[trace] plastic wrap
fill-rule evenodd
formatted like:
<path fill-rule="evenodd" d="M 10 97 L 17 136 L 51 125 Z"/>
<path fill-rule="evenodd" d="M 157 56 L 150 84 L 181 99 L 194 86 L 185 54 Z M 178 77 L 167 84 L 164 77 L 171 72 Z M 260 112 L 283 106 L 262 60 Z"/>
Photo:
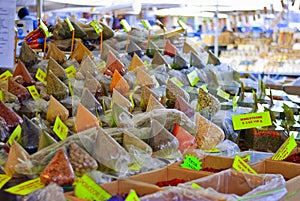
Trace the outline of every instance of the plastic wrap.
<path fill-rule="evenodd" d="M 118 126 L 116 127 L 133 127 L 133 124 L 131 120 L 132 119 L 132 115 L 123 107 L 116 103 L 114 103 L 112 107 L 112 115 L 114 123 Z"/>
<path fill-rule="evenodd" d="M 226 140 L 223 141 L 216 145 L 216 148 L 222 152 L 222 156 L 234 156 L 240 152 L 240 150 L 239 146 L 235 143 L 231 141 L 226 139 Z"/>
<path fill-rule="evenodd" d="M 37 190 L 21 198 L 20 201 L 54 201 L 52 200 L 59 201 L 65 201 L 66 199 L 64 195 L 64 193 L 63 188 L 59 186 L 54 183 L 52 183 L 50 184 L 44 188 Z"/>
<path fill-rule="evenodd" d="M 120 145 L 110 136 L 102 129 L 100 127 L 97 134 L 97 138 L 93 146 L 93 150 L 92 155 L 99 163 L 119 173 L 123 174 L 127 172 L 128 170 L 128 166 L 130 162 L 130 158 L 128 152 Z"/>
<path fill-rule="evenodd" d="M 167 101 L 166 103 L 169 108 L 174 108 L 177 97 L 179 94 L 185 101 L 189 102 L 190 98 L 188 93 L 181 88 L 172 81 L 170 80 L 167 81 L 166 90 L 166 95 Z"/>

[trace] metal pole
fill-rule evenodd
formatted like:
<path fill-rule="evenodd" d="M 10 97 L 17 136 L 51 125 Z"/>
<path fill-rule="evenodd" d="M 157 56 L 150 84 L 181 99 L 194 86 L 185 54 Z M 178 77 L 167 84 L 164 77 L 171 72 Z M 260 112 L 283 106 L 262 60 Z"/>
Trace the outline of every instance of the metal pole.
<path fill-rule="evenodd" d="M 36 7 L 37 11 L 37 15 L 38 19 L 42 19 L 43 7 L 43 0 L 37 0 L 37 9 Z"/>
<path fill-rule="evenodd" d="M 214 48 L 214 53 L 218 58 L 218 34 L 219 36 L 218 31 L 218 12 L 219 14 L 218 7 L 218 0 L 217 0 L 216 5 L 215 20 L 215 24 L 214 22 L 215 29 L 214 27 L 215 31 L 215 35 Z"/>

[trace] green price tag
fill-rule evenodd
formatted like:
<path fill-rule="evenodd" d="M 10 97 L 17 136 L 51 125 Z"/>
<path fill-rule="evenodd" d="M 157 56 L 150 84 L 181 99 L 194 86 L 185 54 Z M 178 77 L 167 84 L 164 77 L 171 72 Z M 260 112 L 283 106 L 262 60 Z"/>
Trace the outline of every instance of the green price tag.
<path fill-rule="evenodd" d="M 201 189 L 203 188 L 199 185 L 195 183 L 192 183 L 192 186 L 191 184 L 192 188 L 197 189 Z"/>
<path fill-rule="evenodd" d="M 38 69 L 35 76 L 37 80 L 38 80 L 44 84 L 46 84 L 46 73 L 42 70 L 39 68 Z"/>
<path fill-rule="evenodd" d="M 135 106 L 133 97 L 133 93 L 135 92 L 131 92 L 129 96 L 132 107 L 133 109 Z"/>
<path fill-rule="evenodd" d="M 141 22 L 143 25 L 148 31 L 152 29 L 152 27 L 148 20 L 142 19 Z"/>
<path fill-rule="evenodd" d="M 197 70 L 193 70 L 193 71 L 187 74 L 188 79 L 191 85 L 191 86 L 195 86 L 200 80 L 200 79 L 196 71 Z"/>
<path fill-rule="evenodd" d="M 31 180 L 25 182 L 20 184 L 7 189 L 5 189 L 5 191 L 13 194 L 20 195 L 26 195 L 36 190 L 43 188 L 45 185 L 45 184 L 41 182 L 40 178 L 38 176 L 38 178 Z"/>
<path fill-rule="evenodd" d="M 198 170 L 202 169 L 201 164 L 203 163 L 199 161 L 200 160 L 195 157 L 196 156 L 190 155 L 186 155 L 184 160 L 183 163 L 182 165 L 181 163 L 181 167 L 191 169 Z"/>
<path fill-rule="evenodd" d="M 4 95 L 2 90 L 0 90 L 0 101 L 4 101 Z"/>
<path fill-rule="evenodd" d="M 267 111 L 265 112 L 256 113 L 244 114 L 240 115 L 232 116 L 232 119 L 234 130 L 238 130 L 252 128 L 268 126 L 272 125 L 272 122 L 270 117 L 270 113 Z"/>
<path fill-rule="evenodd" d="M 208 90 L 206 84 L 204 84 L 199 88 L 201 88 L 206 92 L 208 93 Z"/>
<path fill-rule="evenodd" d="M 251 168 L 240 156 L 236 155 L 233 163 L 232 167 L 237 170 L 240 171 L 253 174 L 257 174 L 256 171 Z"/>
<path fill-rule="evenodd" d="M 57 115 L 54 125 L 53 130 L 60 139 L 63 140 L 67 138 L 68 131 L 68 127 L 64 124 L 58 116 Z"/>
<path fill-rule="evenodd" d="M 290 135 L 288 139 L 284 142 L 274 155 L 273 154 L 272 160 L 283 160 L 289 156 L 289 155 L 296 146 L 297 148 L 297 144 L 295 140 L 293 135 Z"/>
<path fill-rule="evenodd" d="M 74 93 L 71 82 L 72 81 L 68 80 L 68 85 L 69 91 L 71 96 L 74 96 Z"/>
<path fill-rule="evenodd" d="M 13 74 L 8 70 L 5 71 L 5 72 L 0 75 L 0 80 L 7 80 L 8 78 L 13 76 Z"/>
<path fill-rule="evenodd" d="M 66 22 L 71 32 L 75 30 L 73 26 L 68 17 L 66 19 L 65 17 L 65 22 Z"/>
<path fill-rule="evenodd" d="M 46 37 L 49 37 L 50 36 L 50 32 L 49 32 L 47 27 L 41 19 L 40 22 L 39 28 L 42 30 Z"/>
<path fill-rule="evenodd" d="M 131 30 L 131 28 L 127 21 L 124 19 L 123 18 L 120 22 L 121 26 L 122 25 L 125 32 L 130 32 Z"/>
<path fill-rule="evenodd" d="M 75 78 L 76 76 L 77 71 L 76 70 L 74 66 L 72 65 L 67 68 L 65 70 L 67 74 L 67 77 L 70 78 Z"/>
<path fill-rule="evenodd" d="M 34 100 L 36 100 L 40 98 L 40 95 L 37 90 L 35 86 L 33 85 L 31 86 L 29 86 L 27 87 L 29 92 L 30 92 L 31 95 Z"/>
<path fill-rule="evenodd" d="M 174 82 L 177 86 L 181 87 L 185 85 L 176 77 L 172 77 L 172 78 L 169 79 Z"/>
<path fill-rule="evenodd" d="M 233 111 L 236 111 L 237 105 L 238 107 L 237 101 L 238 103 L 239 96 L 237 96 L 235 95 L 232 100 L 232 103 Z"/>
<path fill-rule="evenodd" d="M 181 20 L 177 20 L 177 22 L 182 29 L 186 30 L 187 29 L 187 25 L 182 21 Z"/>
<path fill-rule="evenodd" d="M 225 91 L 220 88 L 218 88 L 217 91 L 217 95 L 222 98 L 226 100 L 229 100 L 230 96 L 231 95 L 225 92 Z"/>
<path fill-rule="evenodd" d="M 22 141 L 21 140 L 21 135 L 22 129 L 20 125 L 18 125 L 14 130 L 10 136 L 8 140 L 8 144 L 11 146 L 14 140 L 18 142 Z"/>
<path fill-rule="evenodd" d="M 136 193 L 134 189 L 131 189 L 128 195 L 125 200 L 126 201 L 140 201 L 140 200 Z"/>
<path fill-rule="evenodd" d="M 9 176 L 4 174 L 0 174 L 0 189 L 12 178 Z"/>
<path fill-rule="evenodd" d="M 111 195 L 108 193 L 96 183 L 95 183 L 93 179 L 86 175 L 83 175 L 76 183 L 75 190 L 74 192 L 76 197 L 87 200 L 92 201 L 100 201 L 107 200 L 111 198 Z"/>
<path fill-rule="evenodd" d="M 90 21 L 90 26 L 92 26 L 97 34 L 100 34 L 103 30 L 103 26 L 98 22 L 100 21 L 94 20 L 91 22 Z"/>

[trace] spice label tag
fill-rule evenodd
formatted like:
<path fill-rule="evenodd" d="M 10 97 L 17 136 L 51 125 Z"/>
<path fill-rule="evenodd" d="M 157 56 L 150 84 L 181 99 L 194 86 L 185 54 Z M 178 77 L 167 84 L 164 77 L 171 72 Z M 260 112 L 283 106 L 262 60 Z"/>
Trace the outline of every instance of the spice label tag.
<path fill-rule="evenodd" d="M 208 92 L 207 85 L 205 84 L 204 84 L 199 88 L 202 88 L 207 94 Z"/>
<path fill-rule="evenodd" d="M 232 99 L 232 103 L 233 111 L 236 111 L 237 105 L 238 107 L 238 102 L 239 96 L 235 95 Z"/>
<path fill-rule="evenodd" d="M 191 86 L 195 86 L 200 80 L 200 79 L 196 71 L 197 70 L 193 70 L 193 71 L 187 74 L 188 79 L 191 85 Z"/>
<path fill-rule="evenodd" d="M 201 189 L 203 188 L 199 185 L 195 183 L 192 183 L 192 186 L 191 184 L 192 188 L 197 189 Z"/>
<path fill-rule="evenodd" d="M 257 174 L 256 171 L 251 168 L 240 156 L 236 155 L 233 163 L 232 167 L 237 170 L 240 171 L 253 174 Z"/>
<path fill-rule="evenodd" d="M 131 104 L 131 107 L 134 108 L 135 107 L 133 95 L 134 91 L 130 93 L 129 96 Z"/>
<path fill-rule="evenodd" d="M 71 96 L 74 96 L 74 93 L 71 82 L 72 81 L 68 80 L 68 85 L 69 91 Z"/>
<path fill-rule="evenodd" d="M 187 29 L 187 25 L 181 20 L 178 20 L 177 22 L 182 29 L 185 30 Z"/>
<path fill-rule="evenodd" d="M 218 88 L 217 91 L 217 95 L 222 98 L 226 100 L 229 100 L 230 98 L 230 94 L 226 93 L 225 91 L 220 88 Z"/>
<path fill-rule="evenodd" d="M 177 86 L 181 87 L 185 85 L 176 77 L 172 77 L 172 78 L 169 79 L 174 82 Z"/>
<path fill-rule="evenodd" d="M 14 130 L 10 136 L 8 140 L 8 144 L 11 146 L 14 140 L 18 142 L 18 144 L 21 140 L 21 135 L 22 129 L 20 125 L 18 125 Z"/>
<path fill-rule="evenodd" d="M 127 21 L 124 19 L 123 18 L 120 22 L 120 23 L 122 26 L 125 32 L 130 32 L 131 30 L 131 28 Z"/>
<path fill-rule="evenodd" d="M 125 200 L 126 201 L 140 201 L 140 200 L 134 189 L 131 189 L 128 195 Z"/>
<path fill-rule="evenodd" d="M 201 170 L 202 168 L 201 164 L 203 163 L 199 161 L 199 159 L 192 155 L 186 155 L 184 160 L 183 163 L 182 165 L 181 163 L 181 167 L 191 169 L 197 170 Z"/>
<path fill-rule="evenodd" d="M 63 140 L 67 138 L 68 130 L 68 128 L 58 116 L 57 115 L 54 125 L 53 130 L 60 139 Z"/>
<path fill-rule="evenodd" d="M 4 101 L 4 95 L 2 90 L 0 90 L 0 101 Z"/>
<path fill-rule="evenodd" d="M 41 19 L 40 22 L 39 28 L 42 30 L 46 37 L 49 37 L 50 35 L 50 33 L 47 27 Z"/>
<path fill-rule="evenodd" d="M 92 26 L 97 34 L 100 34 L 103 30 L 103 26 L 96 20 L 94 20 L 90 22 L 90 26 Z"/>
<path fill-rule="evenodd" d="M 234 130 L 238 130 L 252 128 L 268 126 L 272 125 L 272 122 L 270 117 L 270 113 L 267 111 L 265 112 L 256 113 L 244 114 L 240 115 L 232 116 L 232 119 Z"/>
<path fill-rule="evenodd" d="M 73 26 L 68 17 L 66 19 L 65 17 L 65 22 L 66 22 L 71 32 L 75 30 Z"/>
<path fill-rule="evenodd" d="M 76 72 L 77 72 L 74 66 L 72 65 L 67 68 L 65 70 L 67 74 L 67 77 L 70 78 L 75 78 L 76 76 Z"/>
<path fill-rule="evenodd" d="M 96 183 L 95 183 L 93 179 L 86 175 L 83 175 L 82 177 L 77 180 L 74 193 L 75 193 L 75 196 L 79 198 L 91 201 L 97 200 L 98 201 L 107 200 L 111 198 L 111 195 L 108 193 Z"/>
<path fill-rule="evenodd" d="M 37 80 L 38 80 L 44 84 L 46 84 L 46 73 L 42 70 L 39 68 L 38 69 L 35 76 Z"/>
<path fill-rule="evenodd" d="M 245 154 L 247 155 L 240 157 L 246 162 L 250 162 L 251 161 L 251 157 L 250 154 Z"/>
<path fill-rule="evenodd" d="M 40 95 L 37 90 L 35 86 L 33 85 L 31 86 L 29 86 L 27 87 L 29 92 L 30 92 L 31 95 L 34 100 L 40 99 Z"/>
<path fill-rule="evenodd" d="M 5 71 L 5 72 L 0 75 L 0 80 L 7 80 L 8 78 L 13 76 L 13 74 L 8 70 Z"/>
<path fill-rule="evenodd" d="M 272 160 L 283 160 L 289 156 L 289 155 L 296 146 L 297 148 L 297 144 L 294 138 L 294 135 L 290 135 L 288 138 L 281 146 L 277 151 L 272 157 Z"/>
<path fill-rule="evenodd" d="M 9 176 L 4 174 L 0 174 L 0 189 L 12 178 Z"/>
<path fill-rule="evenodd" d="M 5 191 L 13 194 L 20 195 L 26 195 L 36 190 L 43 188 L 45 185 L 45 184 L 41 182 L 40 178 L 38 176 L 38 178 L 24 182 L 20 184 L 7 189 L 5 189 Z"/>
<path fill-rule="evenodd" d="M 141 22 L 143 25 L 148 31 L 152 29 L 152 27 L 148 20 L 144 19 L 142 19 Z"/>

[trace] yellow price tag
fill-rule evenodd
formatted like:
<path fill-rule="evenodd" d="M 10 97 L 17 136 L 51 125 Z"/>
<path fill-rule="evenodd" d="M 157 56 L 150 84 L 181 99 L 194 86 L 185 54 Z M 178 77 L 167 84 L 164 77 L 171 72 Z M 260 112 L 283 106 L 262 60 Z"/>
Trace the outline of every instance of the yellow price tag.
<path fill-rule="evenodd" d="M 12 188 L 5 189 L 5 191 L 13 194 L 22 195 L 26 195 L 34 191 L 44 187 L 45 185 L 45 184 L 41 182 L 40 178 L 38 176 L 38 178 L 31 180 L 27 181 L 16 186 L 10 187 Z"/>
<path fill-rule="evenodd" d="M 76 70 L 74 66 L 72 65 L 67 68 L 65 70 L 67 74 L 67 77 L 70 78 L 75 78 L 76 76 L 77 71 Z"/>
<path fill-rule="evenodd" d="M 239 130 L 243 129 L 261 127 L 273 125 L 270 117 L 270 113 L 267 111 L 265 112 L 256 113 L 244 114 L 240 115 L 232 116 L 232 119 L 234 130 Z"/>
<path fill-rule="evenodd" d="M 5 71 L 5 72 L 0 75 L 0 80 L 7 80 L 8 78 L 13 76 L 13 74 L 8 70 Z"/>
<path fill-rule="evenodd" d="M 181 87 L 185 85 L 176 77 L 172 77 L 172 78 L 169 79 L 174 82 L 177 86 Z"/>
<path fill-rule="evenodd" d="M 284 142 L 274 155 L 272 156 L 272 160 L 283 160 L 289 156 L 289 155 L 296 146 L 297 148 L 297 144 L 294 138 L 294 135 L 290 135 L 288 139 Z"/>
<path fill-rule="evenodd" d="M 92 26 L 97 34 L 100 34 L 103 30 L 103 26 L 96 20 L 92 20 L 94 21 L 90 22 L 90 26 Z"/>
<path fill-rule="evenodd" d="M 8 140 L 8 144 L 11 146 L 14 140 L 18 142 L 19 144 L 21 140 L 21 135 L 22 129 L 20 125 L 18 125 L 14 130 L 12 134 L 10 136 Z"/>
<path fill-rule="evenodd" d="M 74 96 L 74 93 L 71 82 L 72 81 L 68 80 L 68 85 L 69 91 L 71 96 Z"/>
<path fill-rule="evenodd" d="M 4 174 L 0 174 L 0 189 L 12 178 L 9 176 Z"/>
<path fill-rule="evenodd" d="M 177 20 L 177 22 L 182 29 L 186 30 L 187 29 L 187 25 L 182 21 L 181 20 Z"/>
<path fill-rule="evenodd" d="M 240 156 L 236 155 L 233 163 L 232 167 L 237 170 L 240 171 L 253 174 L 257 174 L 256 171 L 251 168 Z"/>
<path fill-rule="evenodd" d="M 219 149 L 215 148 L 209 150 L 205 150 L 205 152 L 210 153 L 220 153 L 221 151 Z"/>
<path fill-rule="evenodd" d="M 191 187 L 192 185 L 192 188 L 196 189 L 200 189 L 203 188 L 199 185 L 195 183 L 192 183 Z"/>
<path fill-rule="evenodd" d="M 125 200 L 126 201 L 140 201 L 140 200 L 136 193 L 134 189 L 131 189 L 128 195 Z"/>
<path fill-rule="evenodd" d="M 76 184 L 74 192 L 76 197 L 87 200 L 92 201 L 96 200 L 98 201 L 107 200 L 111 198 L 111 195 L 108 193 L 96 183 L 95 183 L 93 179 L 86 175 L 83 175 L 81 178 L 80 177 L 76 183 Z"/>
<path fill-rule="evenodd" d="M 30 92 L 31 95 L 34 100 L 36 100 L 40 98 L 40 95 L 37 90 L 35 86 L 33 85 L 31 86 L 29 86 L 27 87 L 29 92 Z"/>
<path fill-rule="evenodd" d="M 148 31 L 152 29 L 152 27 L 148 20 L 144 19 L 142 19 L 141 22 L 143 25 Z"/>
<path fill-rule="evenodd" d="M 222 98 L 226 100 L 229 100 L 230 96 L 231 95 L 227 93 L 220 88 L 218 88 L 217 91 L 217 95 Z"/>
<path fill-rule="evenodd" d="M 40 22 L 39 28 L 42 30 L 46 37 L 49 37 L 50 36 L 50 32 L 49 32 L 47 27 L 41 19 Z"/>
<path fill-rule="evenodd" d="M 2 90 L 0 90 L 0 101 L 4 101 L 4 95 Z"/>
<path fill-rule="evenodd" d="M 70 30 L 70 31 L 74 31 L 75 30 L 73 26 L 68 17 L 66 19 L 65 17 L 65 22 L 66 22 Z"/>
<path fill-rule="evenodd" d="M 42 70 L 39 68 L 38 69 L 35 76 L 37 80 L 38 80 L 44 84 L 46 84 L 46 73 Z"/>
<path fill-rule="evenodd" d="M 68 131 L 68 127 L 64 124 L 58 116 L 57 115 L 54 125 L 53 130 L 60 139 L 63 140 L 67 138 Z"/>
<path fill-rule="evenodd" d="M 200 79 L 196 71 L 197 70 L 193 70 L 193 71 L 187 74 L 188 79 L 191 85 L 191 86 L 195 86 L 200 80 Z"/>
<path fill-rule="evenodd" d="M 131 30 L 131 28 L 127 21 L 124 19 L 123 18 L 120 22 L 120 23 L 122 26 L 125 32 L 130 32 Z"/>

